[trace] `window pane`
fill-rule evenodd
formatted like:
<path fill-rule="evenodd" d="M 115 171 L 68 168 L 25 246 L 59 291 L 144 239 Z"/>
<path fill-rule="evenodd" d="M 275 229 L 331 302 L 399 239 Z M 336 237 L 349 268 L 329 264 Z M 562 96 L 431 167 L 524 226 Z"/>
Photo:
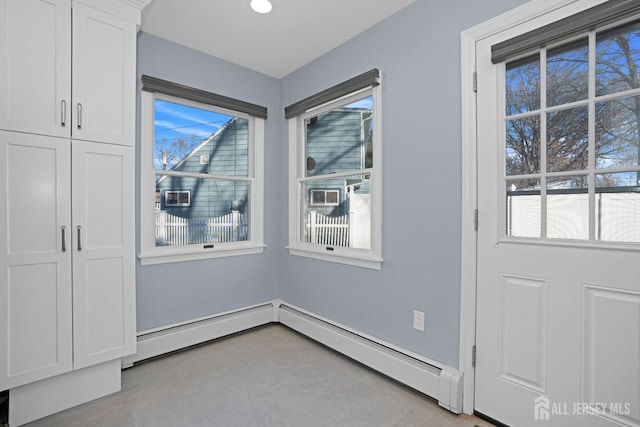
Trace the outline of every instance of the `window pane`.
<path fill-rule="evenodd" d="M 306 162 L 306 176 L 315 176 L 373 167 L 373 139 L 373 122 L 372 118 L 373 106 L 372 96 L 307 119 L 305 123 L 306 142 L 305 146 Z"/>
<path fill-rule="evenodd" d="M 156 99 L 155 104 L 154 151 L 154 166 L 156 170 L 169 170 L 185 172 L 194 172 L 233 176 L 248 176 L 248 120 L 193 107 Z"/>
<path fill-rule="evenodd" d="M 540 237 L 541 233 L 541 208 L 540 181 L 536 179 L 529 180 L 511 180 L 507 181 L 506 191 L 507 199 L 507 236 L 526 237 Z"/>
<path fill-rule="evenodd" d="M 540 108 L 540 64 L 539 57 L 534 57 L 508 64 L 506 70 L 506 116 L 533 111 Z"/>
<path fill-rule="evenodd" d="M 335 246 L 370 249 L 371 217 L 371 205 L 370 201 L 371 191 L 370 175 L 354 175 L 337 179 L 321 179 L 305 182 L 302 187 L 305 200 L 303 211 L 303 238 L 305 242 L 331 246 Z M 318 192 L 322 194 L 324 203 L 317 203 L 316 196 Z"/>
<path fill-rule="evenodd" d="M 586 176 L 573 176 L 569 177 L 564 177 L 548 178 L 547 183 L 547 238 L 574 239 L 588 239 L 589 235 L 589 208 L 587 178 Z"/>
<path fill-rule="evenodd" d="M 596 168 L 602 168 L 635 166 L 640 165 L 639 160 L 640 155 L 639 144 L 640 102 L 640 96 L 636 96 L 609 101 L 596 103 Z"/>
<path fill-rule="evenodd" d="M 168 176 L 158 175 L 156 182 L 156 246 L 203 244 L 248 240 L 248 215 L 249 183 L 240 181 Z M 188 198 L 190 203 L 180 203 Z"/>
<path fill-rule="evenodd" d="M 640 172 L 624 172 L 626 173 L 604 174 L 596 175 L 596 239 L 604 241 L 631 242 L 640 242 L 640 189 L 638 185 L 640 178 Z"/>
<path fill-rule="evenodd" d="M 586 39 L 557 49 L 551 50 L 547 53 L 547 106 L 552 106 L 565 104 L 585 99 L 588 97 L 588 44 Z"/>
<path fill-rule="evenodd" d="M 520 175 L 536 173 L 540 172 L 540 120 L 538 116 L 534 116 L 521 119 L 507 121 L 506 126 L 506 175 Z"/>
<path fill-rule="evenodd" d="M 581 107 L 558 111 L 547 115 L 547 171 L 554 172 L 577 170 L 584 170 L 588 168 L 588 107 Z"/>
<path fill-rule="evenodd" d="M 640 81 L 638 77 L 638 69 L 640 65 L 640 22 L 637 22 L 597 35 L 596 52 L 596 95 L 599 96 L 623 91 L 640 87 Z"/>

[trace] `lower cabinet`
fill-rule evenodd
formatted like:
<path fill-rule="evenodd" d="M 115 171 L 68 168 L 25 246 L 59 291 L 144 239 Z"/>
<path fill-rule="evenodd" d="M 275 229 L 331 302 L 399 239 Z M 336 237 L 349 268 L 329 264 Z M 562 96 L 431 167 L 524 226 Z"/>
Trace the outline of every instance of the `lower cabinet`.
<path fill-rule="evenodd" d="M 0 228 L 0 390 L 11 389 L 69 372 L 115 360 L 135 352 L 134 179 L 133 147 L 86 142 L 14 132 L 0 131 L 0 158 L 2 162 L 0 182 Z"/>

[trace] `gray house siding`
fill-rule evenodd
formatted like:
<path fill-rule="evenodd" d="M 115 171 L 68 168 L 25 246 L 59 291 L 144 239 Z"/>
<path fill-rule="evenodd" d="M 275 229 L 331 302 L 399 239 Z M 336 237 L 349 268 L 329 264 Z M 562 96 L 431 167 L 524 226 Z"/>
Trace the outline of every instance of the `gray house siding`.
<path fill-rule="evenodd" d="M 365 165 L 366 140 L 369 130 L 370 120 L 366 119 L 371 115 L 367 110 L 346 108 L 328 112 L 310 120 L 307 126 L 306 155 L 311 161 L 312 168 L 307 167 L 307 173 L 309 177 L 362 169 Z M 338 190 L 339 205 L 335 206 L 310 205 L 311 209 L 325 215 L 340 216 L 348 213 L 347 180 L 343 178 L 309 182 L 306 187 L 306 196 L 308 200 L 312 200 L 311 193 L 315 190 Z"/>
<path fill-rule="evenodd" d="M 241 213 L 247 213 L 248 186 L 246 182 L 229 181 L 220 179 L 201 179 L 186 177 L 164 176 L 157 181 L 157 190 L 160 196 L 160 208 L 168 213 L 184 218 L 204 220 L 229 214 L 233 202 Z M 233 119 L 221 129 L 197 147 L 171 170 L 182 172 L 193 172 L 227 176 L 248 176 L 248 119 Z M 167 190 L 180 191 L 190 191 L 190 206 L 166 206 L 164 194 Z M 209 163 L 201 164 L 202 155 L 209 156 Z"/>

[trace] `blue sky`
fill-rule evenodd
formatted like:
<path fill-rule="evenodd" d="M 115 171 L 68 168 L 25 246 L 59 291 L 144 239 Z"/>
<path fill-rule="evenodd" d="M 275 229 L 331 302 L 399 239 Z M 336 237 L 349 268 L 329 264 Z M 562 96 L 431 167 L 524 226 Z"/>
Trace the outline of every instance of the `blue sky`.
<path fill-rule="evenodd" d="M 186 140 L 190 146 L 198 145 L 202 141 L 206 139 L 217 131 L 226 123 L 234 117 L 227 115 L 157 99 L 155 102 L 155 119 L 154 124 L 155 146 L 155 152 L 158 153 L 162 148 L 173 151 L 172 144 L 181 139 Z M 161 169 L 160 160 L 156 158 L 156 168 Z M 177 162 L 178 159 L 170 162 L 169 167 Z"/>

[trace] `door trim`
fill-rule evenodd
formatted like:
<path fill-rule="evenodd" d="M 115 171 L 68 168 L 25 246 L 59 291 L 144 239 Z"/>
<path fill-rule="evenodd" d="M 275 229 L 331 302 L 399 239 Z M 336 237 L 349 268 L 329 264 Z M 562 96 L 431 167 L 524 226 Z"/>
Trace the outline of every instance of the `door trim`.
<path fill-rule="evenodd" d="M 477 141 L 476 120 L 477 108 L 474 87 L 474 74 L 476 70 L 476 42 L 508 30 L 514 27 L 541 18 L 552 21 L 571 15 L 604 2 L 605 0 L 533 0 L 523 5 L 462 32 L 461 37 L 461 122 L 462 154 L 461 165 L 462 169 L 461 258 L 461 290 L 459 370 L 464 373 L 463 378 L 463 413 L 472 414 L 475 407 L 475 369 L 472 364 L 472 352 L 475 345 L 476 317 L 476 274 L 477 234 L 474 226 L 477 203 Z M 482 226 L 482 213 L 479 213 L 478 224 Z M 543 25 L 532 23 L 532 27 Z"/>

